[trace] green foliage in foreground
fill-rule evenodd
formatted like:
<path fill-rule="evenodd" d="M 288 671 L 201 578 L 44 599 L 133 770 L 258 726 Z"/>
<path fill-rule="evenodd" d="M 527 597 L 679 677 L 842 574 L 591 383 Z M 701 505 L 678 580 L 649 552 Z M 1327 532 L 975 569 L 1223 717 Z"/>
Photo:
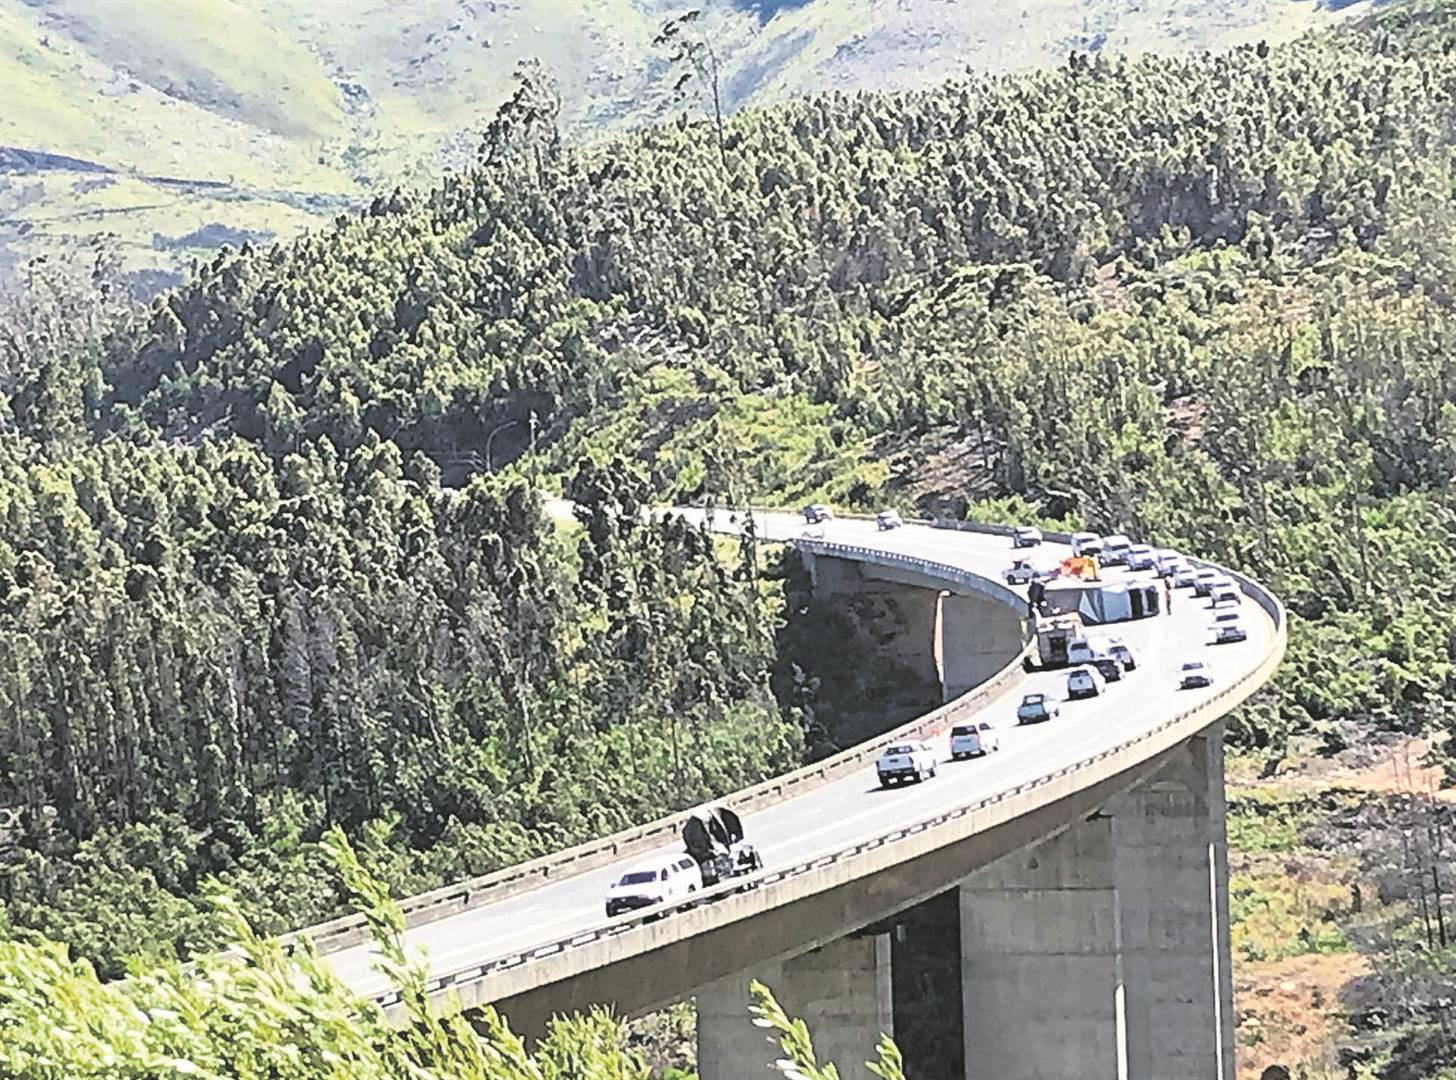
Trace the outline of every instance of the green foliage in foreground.
<path fill-rule="evenodd" d="M 727 573 L 701 535 L 637 521 L 649 499 L 824 499 L 868 507 L 888 498 L 971 515 L 1012 513 L 1133 533 L 1252 571 L 1289 603 L 1291 654 L 1274 687 L 1232 720 L 1233 738 L 1276 761 L 1292 732 L 1320 728 L 1333 748 L 1349 720 L 1414 731 L 1456 728 L 1456 366 L 1456 24 L 1450 3 L 1395 9 L 1343 33 L 1184 58 L 1082 56 L 1022 78 L 963 78 L 917 94 L 818 97 L 705 125 L 671 124 L 586 148 L 563 142 L 545 113 L 496 130 L 479 163 L 426 194 L 399 193 L 288 247 L 225 252 L 144 312 L 40 297 L 0 338 L 0 801 L 28 811 L 4 917 L 67 939 L 105 965 L 159 940 L 199 943 L 195 899 L 206 877 L 220 876 L 277 925 L 332 908 L 307 854 L 326 825 L 345 825 L 369 866 L 403 889 L 502 864 L 783 768 L 803 746 L 766 691 L 772 658 L 760 581 Z M 558 479 L 588 505 L 579 543 L 543 521 L 531 486 Z M 815 716 L 813 658 L 787 658 L 790 716 Z M 522 456 L 532 481 L 470 476 Z"/>
<path fill-rule="evenodd" d="M 372 931 L 381 969 L 400 992 L 404 1019 L 396 1028 L 373 1003 L 352 995 L 308 946 L 290 956 L 277 941 L 258 936 L 236 903 L 224 893 L 210 899 L 228 949 L 200 957 L 186 968 L 175 961 L 133 965 L 125 981 L 102 982 L 88 961 L 74 959 L 64 945 L 37 938 L 0 941 L 0 1075 L 19 1080 L 401 1080 L 648 1080 L 649 1071 L 639 1056 L 625 1048 L 621 1023 L 602 1010 L 553 1020 L 543 1041 L 529 1051 L 493 1009 L 478 1010 L 469 1020 L 448 1005 L 433 1008 L 424 992 L 428 973 L 423 958 L 407 955 L 403 942 L 404 918 L 385 887 L 364 868 L 340 830 L 332 830 L 322 845 Z M 753 1009 L 761 1025 L 778 1033 L 792 1070 L 808 1080 L 836 1080 L 835 1066 L 817 1064 L 805 1024 L 787 1017 L 767 988 L 755 983 Z M 875 1072 L 885 1080 L 901 1080 L 898 1051 L 887 1037 L 880 1044 Z"/>

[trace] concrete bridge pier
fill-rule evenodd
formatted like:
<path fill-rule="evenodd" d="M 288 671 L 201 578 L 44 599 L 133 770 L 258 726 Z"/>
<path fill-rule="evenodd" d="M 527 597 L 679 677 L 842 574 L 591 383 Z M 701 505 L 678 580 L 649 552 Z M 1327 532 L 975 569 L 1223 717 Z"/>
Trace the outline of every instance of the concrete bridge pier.
<path fill-rule="evenodd" d="M 1138 1080 L 1184 1080 L 1195 1077 L 1234 1080 L 1233 997 L 1229 933 L 1222 723 L 1183 745 L 1177 758 L 1153 777 L 1110 804 L 1116 835 L 1126 980 L 1129 1076 Z"/>
<path fill-rule="evenodd" d="M 843 1080 L 874 1080 L 863 1063 L 873 1058 L 880 1032 L 893 1034 L 889 934 L 850 936 L 789 960 L 770 964 L 717 981 L 696 991 L 697 1015 L 698 1074 L 701 1080 L 748 1080 L 773 1077 L 772 1063 L 783 1056 L 773 1032 L 754 1026 L 750 1006 L 748 984 L 754 977 L 770 988 L 788 1015 L 806 1020 L 819 1062 L 835 1062 Z"/>
<path fill-rule="evenodd" d="M 971 874 L 961 885 L 961 941 L 966 1073 L 968 1080 L 1081 1080 L 1092 1076 L 1132 1080 L 1234 1080 L 1232 988 L 1229 951 L 1221 725 L 1183 745 L 1174 761 L 1132 790 L 1109 801 L 1102 811 L 1034 847 L 1010 854 Z"/>
<path fill-rule="evenodd" d="M 1014 852 L 971 874 L 960 888 L 962 995 L 965 1041 L 965 1072 L 968 1080 L 1075 1080 L 1127 1078 L 1120 916 L 1112 819 L 1099 816 L 1073 826 L 1035 847 Z"/>

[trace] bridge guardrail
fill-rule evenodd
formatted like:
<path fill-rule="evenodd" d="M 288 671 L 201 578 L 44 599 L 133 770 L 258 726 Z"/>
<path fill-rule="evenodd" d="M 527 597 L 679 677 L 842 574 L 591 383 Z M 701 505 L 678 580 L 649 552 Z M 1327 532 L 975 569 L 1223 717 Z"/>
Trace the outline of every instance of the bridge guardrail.
<path fill-rule="evenodd" d="M 400 904 L 408 926 L 422 925 L 514 896 L 548 882 L 610 864 L 621 857 L 649 851 L 676 838 L 681 821 L 697 808 L 689 808 L 572 848 L 409 898 Z M 967 711 L 973 711 L 1013 687 L 1024 677 L 1023 662 L 1033 642 L 1025 632 L 1023 648 L 998 674 L 969 692 L 889 732 L 825 759 L 699 805 L 713 805 L 731 799 L 735 811 L 748 814 L 780 800 L 786 791 L 804 794 L 868 764 L 891 742 L 934 735 Z M 1025 601 L 999 582 L 986 589 L 987 579 L 929 560 L 852 545 L 800 540 L 794 543 L 826 556 L 847 556 L 921 571 L 940 580 L 948 579 L 1024 612 Z M 369 932 L 363 917 L 350 914 L 285 936 L 280 940 L 290 949 L 307 937 L 322 954 L 362 944 Z"/>
<path fill-rule="evenodd" d="M 1091 767 L 1196 719 L 1202 721 L 1196 731 L 1226 713 L 1223 703 L 1236 693 L 1242 701 L 1273 673 L 1282 658 L 1287 644 L 1287 619 L 1279 599 L 1252 578 L 1221 568 L 1240 583 L 1241 590 L 1268 613 L 1276 629 L 1270 649 L 1256 666 L 1197 705 L 1178 712 L 1153 727 L 1108 748 L 1013 787 L 874 836 L 841 849 L 786 867 L 772 869 L 697 893 L 693 899 L 654 908 L 647 914 L 635 913 L 615 917 L 601 925 L 529 949 L 474 963 L 431 978 L 426 991 L 432 995 L 510 969 L 635 929 L 653 921 L 746 888 L 763 887 L 803 875 L 960 818 Z M 386 1009 L 399 1002 L 398 994 L 390 989 L 373 995 L 374 1002 Z M 957 568 L 935 563 L 949 576 L 965 573 Z"/>

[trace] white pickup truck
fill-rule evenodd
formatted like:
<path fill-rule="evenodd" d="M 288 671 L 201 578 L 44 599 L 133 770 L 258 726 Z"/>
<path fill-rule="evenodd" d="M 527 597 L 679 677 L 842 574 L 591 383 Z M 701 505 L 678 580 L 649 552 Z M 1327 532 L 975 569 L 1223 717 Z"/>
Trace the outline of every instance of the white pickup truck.
<path fill-rule="evenodd" d="M 911 780 L 918 782 L 936 775 L 937 767 L 936 754 L 929 745 L 922 741 L 907 741 L 889 746 L 878 759 L 876 768 L 881 786 L 885 787 Z"/>

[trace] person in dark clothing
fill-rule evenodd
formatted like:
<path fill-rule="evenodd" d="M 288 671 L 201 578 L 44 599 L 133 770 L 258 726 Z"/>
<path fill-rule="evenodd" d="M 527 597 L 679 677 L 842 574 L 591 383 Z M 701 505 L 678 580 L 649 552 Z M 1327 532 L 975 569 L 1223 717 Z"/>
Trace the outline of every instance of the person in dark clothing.
<path fill-rule="evenodd" d="M 1166 614 L 1171 615 L 1173 591 L 1170 578 L 1163 578 L 1165 608 Z"/>

